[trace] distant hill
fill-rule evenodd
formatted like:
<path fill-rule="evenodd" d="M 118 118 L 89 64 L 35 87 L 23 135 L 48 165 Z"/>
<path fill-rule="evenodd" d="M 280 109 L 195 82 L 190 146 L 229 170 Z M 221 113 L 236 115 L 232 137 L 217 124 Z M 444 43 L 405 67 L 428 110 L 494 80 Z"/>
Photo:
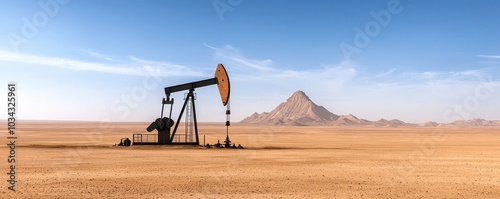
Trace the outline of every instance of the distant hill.
<path fill-rule="evenodd" d="M 476 119 L 466 120 L 459 120 L 445 125 L 451 126 L 468 127 L 475 127 L 494 126 L 500 126 L 500 121 L 498 120 L 488 120 L 477 118 Z"/>
<path fill-rule="evenodd" d="M 416 124 L 406 123 L 400 120 L 396 119 L 389 120 L 383 119 L 376 121 L 370 121 L 365 119 L 361 119 L 351 114 L 347 115 L 337 115 L 329 111 L 325 108 L 314 103 L 304 92 L 299 90 L 295 92 L 284 102 L 279 105 L 273 110 L 270 112 L 258 113 L 254 113 L 241 121 L 241 123 L 246 124 L 275 125 L 300 126 L 320 125 L 337 126 L 362 126 L 413 127 L 439 127 L 443 126 L 474 127 L 500 126 L 500 121 L 496 121 L 480 119 L 464 120 L 460 120 L 452 123 L 444 124 L 431 121 L 420 124 Z"/>
<path fill-rule="evenodd" d="M 311 124 L 322 125 L 336 120 L 340 117 L 332 113 L 323 107 L 317 105 L 313 102 L 310 99 L 303 91 L 297 91 L 283 103 L 282 103 L 270 112 L 265 112 L 261 114 L 255 113 L 241 121 L 243 123 L 252 123 L 280 125 L 313 125 Z"/>

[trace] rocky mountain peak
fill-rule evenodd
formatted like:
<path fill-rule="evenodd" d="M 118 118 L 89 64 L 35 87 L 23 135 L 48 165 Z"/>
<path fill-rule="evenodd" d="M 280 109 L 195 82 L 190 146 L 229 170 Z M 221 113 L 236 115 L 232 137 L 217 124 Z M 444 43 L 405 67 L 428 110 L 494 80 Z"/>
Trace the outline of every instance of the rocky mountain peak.
<path fill-rule="evenodd" d="M 317 124 L 321 124 L 330 121 L 337 120 L 338 116 L 328 111 L 328 110 L 321 106 L 316 105 L 304 92 L 299 90 L 293 93 L 286 101 L 282 103 L 272 111 L 268 113 L 264 113 L 256 115 L 254 114 L 251 116 L 246 118 L 241 122 L 245 123 L 284 124 L 296 125 Z"/>

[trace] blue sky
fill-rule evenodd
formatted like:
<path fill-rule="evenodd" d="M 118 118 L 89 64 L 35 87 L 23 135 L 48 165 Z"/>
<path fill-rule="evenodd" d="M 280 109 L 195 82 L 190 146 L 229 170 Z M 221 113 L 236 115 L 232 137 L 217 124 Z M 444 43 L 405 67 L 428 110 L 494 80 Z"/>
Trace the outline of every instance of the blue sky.
<path fill-rule="evenodd" d="M 425 1 L 421 0 L 328 1 L 243 0 L 113 1 L 42 0 L 38 1 L 1 1 L 0 9 L 0 80 L 5 84 L 10 81 L 17 82 L 19 89 L 19 119 L 74 120 L 151 121 L 159 116 L 164 87 L 213 77 L 217 63 L 223 63 L 229 72 L 232 85 L 231 107 L 233 121 L 238 121 L 255 112 L 270 111 L 295 91 L 302 90 L 314 101 L 336 114 L 353 114 L 359 117 L 372 120 L 397 118 L 409 122 L 422 122 L 430 120 L 441 122 L 472 118 L 499 119 L 500 75 L 500 2 L 491 0 L 470 1 L 458 0 Z M 201 121 L 225 121 L 225 108 L 221 104 L 216 87 L 198 88 L 197 110 Z M 178 93 L 171 96 L 177 99 L 176 113 L 180 107 L 183 94 Z M 6 104 L 6 97 L 0 99 L 0 103 Z M 3 105 L 0 111 L 7 112 Z M 6 86 L 0 90 L 6 93 Z"/>

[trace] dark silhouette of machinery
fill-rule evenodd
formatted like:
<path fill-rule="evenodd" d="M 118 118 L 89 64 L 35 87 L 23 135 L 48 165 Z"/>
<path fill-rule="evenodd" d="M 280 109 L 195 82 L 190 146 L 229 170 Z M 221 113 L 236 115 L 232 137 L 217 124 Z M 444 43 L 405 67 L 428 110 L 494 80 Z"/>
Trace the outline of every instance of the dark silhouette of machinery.
<path fill-rule="evenodd" d="M 130 146 L 131 144 L 131 140 L 128 138 L 122 138 L 119 144 L 117 145 L 120 146 Z"/>
<path fill-rule="evenodd" d="M 229 107 L 230 89 L 230 84 L 227 72 L 222 64 L 218 64 L 213 78 L 164 88 L 166 96 L 162 101 L 162 106 L 161 117 L 157 119 L 148 126 L 146 130 L 150 132 L 157 130 L 158 134 L 133 134 L 133 145 L 200 145 L 198 130 L 195 102 L 196 96 L 194 90 L 198 88 L 217 84 L 223 106 L 227 106 L 226 115 L 226 139 L 225 144 L 226 148 L 229 148 L 231 142 L 228 135 L 228 128 L 230 125 L 230 111 Z M 174 102 L 174 98 L 170 98 L 171 94 L 179 91 L 189 91 L 185 96 L 184 103 L 176 123 L 171 119 L 172 109 Z M 185 131 L 184 134 L 176 133 L 182 117 L 186 111 Z M 170 105 L 170 110 L 168 118 L 163 116 L 164 109 L 165 104 Z M 174 127 L 173 131 L 171 133 L 171 127 Z"/>

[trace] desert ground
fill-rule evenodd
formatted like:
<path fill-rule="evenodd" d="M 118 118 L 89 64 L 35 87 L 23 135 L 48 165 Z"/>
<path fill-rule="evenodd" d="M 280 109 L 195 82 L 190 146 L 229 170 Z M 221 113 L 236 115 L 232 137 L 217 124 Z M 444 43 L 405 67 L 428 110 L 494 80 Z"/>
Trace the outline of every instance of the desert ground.
<path fill-rule="evenodd" d="M 144 133 L 148 123 L 124 123 L 102 124 L 94 122 L 22 122 L 18 123 L 17 174 L 18 181 L 15 193 L 7 189 L 7 174 L 2 175 L 1 198 L 500 198 L 500 128 L 411 128 L 371 127 L 249 126 L 235 124 L 230 127 L 230 138 L 234 143 L 243 145 L 247 149 L 206 149 L 199 147 L 165 146 L 141 146 L 121 147 L 113 146 L 123 137 L 132 138 L 132 133 Z M 200 141 L 206 135 L 206 142 L 213 144 L 225 138 L 225 127 L 221 124 L 200 124 Z M 4 157 L 0 164 L 3 173 L 8 172 L 7 158 L 9 151 L 7 147 L 6 131 L 2 131 L 0 154 Z"/>

